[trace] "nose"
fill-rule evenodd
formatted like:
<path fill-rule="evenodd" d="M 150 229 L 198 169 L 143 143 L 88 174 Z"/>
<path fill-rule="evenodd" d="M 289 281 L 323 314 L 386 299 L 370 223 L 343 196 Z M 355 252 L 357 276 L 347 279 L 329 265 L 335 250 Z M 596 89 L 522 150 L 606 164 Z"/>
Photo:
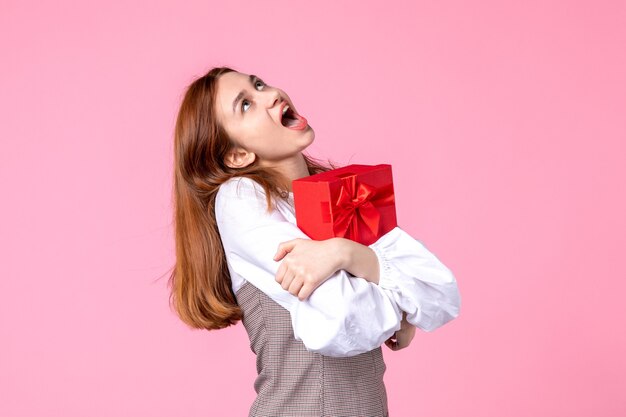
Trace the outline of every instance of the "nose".
<path fill-rule="evenodd" d="M 277 89 L 272 89 L 270 93 L 268 93 L 268 107 L 273 107 L 278 104 L 283 100 L 280 93 Z"/>

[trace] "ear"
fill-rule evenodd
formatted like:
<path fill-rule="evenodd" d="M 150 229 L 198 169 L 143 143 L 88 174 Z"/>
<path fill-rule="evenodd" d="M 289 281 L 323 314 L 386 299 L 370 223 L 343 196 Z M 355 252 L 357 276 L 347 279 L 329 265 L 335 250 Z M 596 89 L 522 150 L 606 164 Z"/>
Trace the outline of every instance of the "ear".
<path fill-rule="evenodd" d="M 246 151 L 245 149 L 238 147 L 234 147 L 228 151 L 224 157 L 224 162 L 228 167 L 233 168 L 243 168 L 253 163 L 256 155 L 254 153 Z"/>

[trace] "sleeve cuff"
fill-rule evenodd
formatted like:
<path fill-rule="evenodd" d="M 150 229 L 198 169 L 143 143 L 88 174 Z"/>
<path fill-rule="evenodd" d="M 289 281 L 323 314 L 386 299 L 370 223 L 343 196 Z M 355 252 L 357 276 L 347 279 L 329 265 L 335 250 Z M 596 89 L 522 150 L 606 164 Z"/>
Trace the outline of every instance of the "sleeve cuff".
<path fill-rule="evenodd" d="M 384 252 L 382 248 L 375 244 L 369 246 L 374 252 L 378 258 L 379 268 L 379 280 L 378 285 L 383 288 L 394 290 L 398 290 L 398 287 L 394 279 L 393 280 L 394 271 L 391 263 Z"/>

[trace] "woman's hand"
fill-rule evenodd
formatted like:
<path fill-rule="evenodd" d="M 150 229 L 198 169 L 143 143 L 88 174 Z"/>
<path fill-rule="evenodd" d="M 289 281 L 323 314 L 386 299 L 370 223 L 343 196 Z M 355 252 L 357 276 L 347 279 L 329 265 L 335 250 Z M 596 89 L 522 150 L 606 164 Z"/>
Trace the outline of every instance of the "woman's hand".
<path fill-rule="evenodd" d="M 406 319 L 406 314 L 407 313 L 403 312 L 403 317 L 401 323 L 401 329 L 395 332 L 394 336 L 393 336 L 384 342 L 391 350 L 396 351 L 408 347 L 412 340 L 415 334 L 416 327 L 410 324 Z"/>
<path fill-rule="evenodd" d="M 279 261 L 284 258 L 276 274 L 275 279 L 285 290 L 303 300 L 309 297 L 313 291 L 327 279 L 340 269 L 344 262 L 344 253 L 343 248 L 338 240 L 334 238 L 319 241 L 301 238 L 297 238 L 279 244 L 274 260 Z"/>

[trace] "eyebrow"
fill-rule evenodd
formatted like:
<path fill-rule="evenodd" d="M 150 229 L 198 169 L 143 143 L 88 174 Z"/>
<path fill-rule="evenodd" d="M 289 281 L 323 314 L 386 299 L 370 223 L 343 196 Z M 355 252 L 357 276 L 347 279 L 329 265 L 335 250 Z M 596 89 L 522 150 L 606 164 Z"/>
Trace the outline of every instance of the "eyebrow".
<path fill-rule="evenodd" d="M 245 94 L 243 90 L 241 91 L 240 91 L 236 97 L 233 102 L 233 113 L 234 115 L 236 111 L 235 111 L 237 103 L 243 98 L 244 94 Z M 248 77 L 251 84 L 254 85 L 254 83 L 258 77 L 254 74 L 250 74 Z"/>

